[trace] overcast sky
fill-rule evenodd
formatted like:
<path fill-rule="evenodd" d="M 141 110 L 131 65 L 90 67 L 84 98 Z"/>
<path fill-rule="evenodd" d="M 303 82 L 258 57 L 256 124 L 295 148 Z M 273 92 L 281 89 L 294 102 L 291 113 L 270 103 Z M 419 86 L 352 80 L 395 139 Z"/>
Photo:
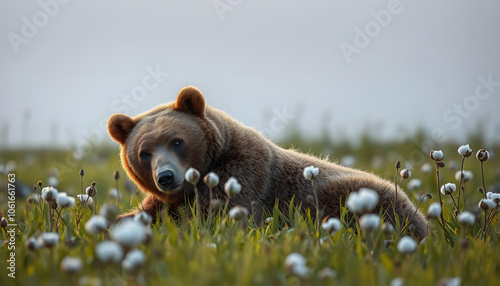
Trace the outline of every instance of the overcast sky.
<path fill-rule="evenodd" d="M 432 140 L 444 137 L 459 138 L 483 121 L 489 138 L 500 140 L 500 1 L 345 1 L 242 0 L 136 1 L 72 1 L 43 0 L 38 1 L 0 1 L 0 97 L 0 145 L 15 147 L 23 144 L 68 146 L 83 141 L 110 142 L 102 125 L 112 113 L 119 112 L 135 115 L 164 102 L 172 101 L 183 86 L 195 85 L 204 93 L 207 103 L 276 139 L 296 126 L 311 136 L 318 136 L 326 126 L 332 138 L 354 137 L 367 128 L 380 139 L 402 138 L 421 126 L 437 134 Z"/>

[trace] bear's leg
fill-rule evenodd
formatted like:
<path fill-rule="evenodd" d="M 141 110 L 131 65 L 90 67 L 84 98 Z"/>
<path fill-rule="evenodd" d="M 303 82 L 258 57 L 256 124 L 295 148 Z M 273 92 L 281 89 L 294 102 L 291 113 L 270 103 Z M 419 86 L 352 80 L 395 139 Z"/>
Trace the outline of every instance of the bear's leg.
<path fill-rule="evenodd" d="M 153 196 L 148 194 L 141 204 L 140 207 L 141 208 L 153 218 L 153 225 L 156 221 L 156 217 L 158 212 L 160 212 L 164 203 Z M 125 218 L 132 217 L 136 214 L 141 210 L 134 210 L 134 211 L 121 215 L 117 218 L 120 220 Z"/>

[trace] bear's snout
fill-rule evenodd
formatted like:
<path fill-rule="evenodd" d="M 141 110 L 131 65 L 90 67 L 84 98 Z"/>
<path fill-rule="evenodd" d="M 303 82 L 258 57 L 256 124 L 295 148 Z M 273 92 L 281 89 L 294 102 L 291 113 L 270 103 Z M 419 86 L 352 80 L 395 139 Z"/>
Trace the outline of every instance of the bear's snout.
<path fill-rule="evenodd" d="M 164 170 L 166 171 L 162 171 L 157 174 L 157 184 L 160 189 L 164 190 L 168 190 L 174 188 L 179 186 L 174 186 L 175 183 L 175 179 L 173 171 L 169 170 Z"/>

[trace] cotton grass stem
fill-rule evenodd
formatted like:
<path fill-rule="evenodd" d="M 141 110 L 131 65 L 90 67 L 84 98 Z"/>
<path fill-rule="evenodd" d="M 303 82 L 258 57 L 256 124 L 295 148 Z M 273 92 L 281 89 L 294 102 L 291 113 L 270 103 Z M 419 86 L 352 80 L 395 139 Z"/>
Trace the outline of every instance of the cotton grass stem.
<path fill-rule="evenodd" d="M 487 193 L 485 185 L 484 172 L 483 165 L 483 161 L 481 161 L 481 171 L 482 181 L 483 189 L 483 193 L 485 200 L 487 197 Z"/>
<path fill-rule="evenodd" d="M 400 161 L 397 161 L 395 165 L 396 170 L 395 175 L 394 183 L 395 187 L 395 198 L 392 204 L 393 206 L 393 211 L 394 219 L 396 216 L 396 209 L 398 193 L 398 179 L 399 169 L 401 166 L 401 165 Z"/>
<path fill-rule="evenodd" d="M 319 217 L 319 205 L 317 196 L 316 191 L 314 179 L 310 181 L 312 182 L 311 183 L 313 188 L 313 194 L 315 203 L 316 213 L 316 234 L 320 233 L 319 232 L 319 224 L 320 226 Z"/>
<path fill-rule="evenodd" d="M 459 185 L 458 202 L 457 206 L 458 210 L 460 208 L 461 194 L 463 191 L 464 209 L 466 209 L 466 207 L 465 192 L 463 188 L 464 180 L 464 175 L 463 170 L 464 162 L 466 157 L 464 156 L 463 155 L 461 163 L 460 178 Z"/>
<path fill-rule="evenodd" d="M 407 227 L 410 225 L 417 213 L 420 206 L 425 198 L 433 199 L 431 194 L 427 194 L 423 196 L 422 197 L 419 202 L 418 206 L 417 206 L 415 211 L 410 219 L 407 224 L 406 223 L 402 229 L 401 228 L 400 235 L 402 235 L 402 234 L 406 228 Z"/>
<path fill-rule="evenodd" d="M 209 214 L 207 224 L 207 230 L 210 231 L 212 225 L 213 207 L 213 187 L 217 186 L 219 182 L 219 178 L 214 172 L 210 172 L 205 176 L 203 180 L 206 185 L 208 186 L 209 190 Z"/>
<path fill-rule="evenodd" d="M 196 206 L 195 214 L 196 218 L 197 216 L 198 225 L 198 229 L 200 232 L 202 225 L 201 211 L 200 204 L 200 199 L 197 187 L 198 180 L 199 182 L 200 175 L 199 171 L 193 168 L 190 168 L 186 171 L 185 176 L 185 180 L 193 185 L 194 190 L 195 194 L 195 208 Z"/>
<path fill-rule="evenodd" d="M 117 193 L 117 200 L 116 205 L 118 209 L 120 198 L 121 198 L 121 194 L 119 188 L 118 180 L 119 180 L 120 175 L 118 170 L 117 169 L 114 173 L 113 177 L 115 181 Z"/>
<path fill-rule="evenodd" d="M 439 161 L 435 161 L 436 174 L 437 186 L 437 192 L 438 192 L 441 209 L 443 210 L 443 203 L 440 190 L 440 183 L 439 170 L 439 166 L 440 162 Z M 444 219 L 443 212 L 445 211 L 441 211 L 440 217 L 441 219 L 441 223 L 444 228 Z"/>
<path fill-rule="evenodd" d="M 315 237 L 319 236 L 319 223 L 320 225 L 319 218 L 319 205 L 317 195 L 317 191 L 315 186 L 315 182 L 314 182 L 319 173 L 319 168 L 315 167 L 311 165 L 312 166 L 305 167 L 303 171 L 303 174 L 306 179 L 311 181 L 312 186 L 312 190 L 316 212 L 316 233 Z"/>

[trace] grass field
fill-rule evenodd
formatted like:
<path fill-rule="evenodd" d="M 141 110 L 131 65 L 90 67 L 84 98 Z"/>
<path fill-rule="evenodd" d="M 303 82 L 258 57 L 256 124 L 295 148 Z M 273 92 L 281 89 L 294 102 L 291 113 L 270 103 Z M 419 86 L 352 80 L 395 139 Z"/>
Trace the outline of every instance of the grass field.
<path fill-rule="evenodd" d="M 477 207 L 483 195 L 476 190 L 483 185 L 480 161 L 475 158 L 476 151 L 484 147 L 493 156 L 484 163 L 484 185 L 487 192 L 497 190 L 500 183 L 500 163 L 494 155 L 500 153 L 500 145 L 486 146 L 478 136 L 468 139 L 474 154 L 464 160 L 464 169 L 473 172 L 473 178 L 465 183 L 466 209 L 474 215 L 475 222 L 471 227 L 460 223 L 454 213 L 455 207 L 450 195 L 444 196 L 443 225 L 436 219 L 429 219 L 430 235 L 413 250 L 405 254 L 397 247 L 405 233 L 399 234 L 405 223 L 401 221 L 392 232 L 378 228 L 371 231 L 360 228 L 356 220 L 350 223 L 343 218 L 341 230 L 331 234 L 321 228 L 317 233 L 313 214 L 299 212 L 291 206 L 287 214 L 275 209 L 264 217 L 270 217 L 264 222 L 255 222 L 250 214 L 248 219 L 238 220 L 230 219 L 222 210 L 216 213 L 209 228 L 204 216 L 201 227 L 193 206 L 186 206 L 181 219 L 174 221 L 167 216 L 152 226 L 138 222 L 127 229 L 111 224 L 111 228 L 91 233 L 85 226 L 94 212 L 117 205 L 116 194 L 110 194 L 109 189 L 118 189 L 121 196 L 117 210 L 121 214 L 139 206 L 142 195 L 127 181 L 119 163 L 118 148 L 99 147 L 80 160 L 73 158 L 71 151 L 51 150 L 12 150 L 0 152 L 4 171 L 16 176 L 15 218 L 18 228 L 7 226 L 1 230 L 0 285 L 253 285 L 324 285 L 497 285 L 500 280 L 500 238 L 499 207 L 486 211 L 489 227 L 484 231 L 485 212 Z M 430 193 L 432 198 L 422 203 L 420 208 L 425 214 L 431 202 L 439 202 L 434 162 L 429 156 L 428 149 L 421 147 L 427 135 L 421 133 L 404 142 L 376 142 L 365 136 L 357 146 L 348 143 L 331 142 L 328 138 L 308 141 L 297 135 L 284 139 L 281 144 L 320 156 L 330 155 L 331 160 L 372 172 L 392 181 L 396 175 L 395 162 L 400 161 L 403 168 L 410 168 L 412 175 L 400 184 L 416 205 L 422 195 Z M 96 181 L 97 193 L 90 206 L 78 202 L 71 208 L 57 208 L 53 218 L 55 225 L 51 226 L 49 205 L 41 199 L 38 203 L 32 196 L 22 197 L 23 192 L 30 193 L 39 180 L 44 188 L 50 183 L 57 183 L 57 189 L 75 197 Z M 458 190 L 460 183 L 454 178 L 463 158 L 456 151 L 461 144 L 447 142 L 429 147 L 443 150 L 446 166 L 440 169 L 440 184 L 455 183 Z M 8 193 L 8 174 L 3 174 L 0 180 L 0 209 L 6 219 L 11 205 Z M 29 238 L 40 241 L 43 233 L 52 231 L 60 235 L 51 242 L 44 239 L 46 246 L 38 248 Z M 119 241 L 121 245 L 114 253 L 112 247 L 105 247 L 105 253 L 98 249 L 100 244 L 109 240 Z M 420 179 L 420 187 L 407 186 L 412 179 Z M 9 269 L 11 257 L 12 252 L 15 259 L 15 269 Z M 119 170 L 122 174 L 118 180 L 113 179 L 115 170 Z M 10 278 L 11 270 L 15 270 L 15 278 Z M 79 176 L 80 169 L 84 169 L 84 176 Z M 463 200 L 459 210 L 464 211 Z M 457 201 L 458 191 L 453 195 Z M 344 208 L 344 214 L 350 211 Z"/>

